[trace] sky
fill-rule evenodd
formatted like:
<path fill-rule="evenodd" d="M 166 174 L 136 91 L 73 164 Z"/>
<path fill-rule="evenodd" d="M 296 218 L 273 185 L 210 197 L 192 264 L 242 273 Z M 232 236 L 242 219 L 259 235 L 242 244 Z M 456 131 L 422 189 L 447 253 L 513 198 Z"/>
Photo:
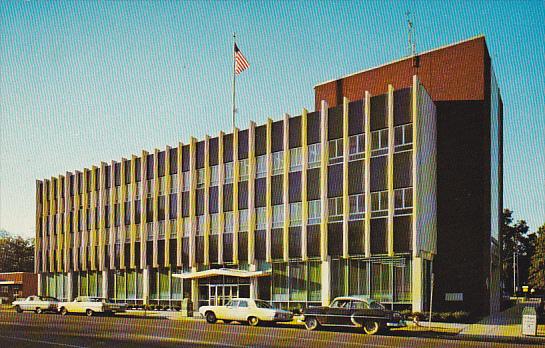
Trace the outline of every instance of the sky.
<path fill-rule="evenodd" d="M 263 124 L 268 117 L 279 119 L 283 113 L 298 115 L 303 108 L 314 110 L 314 86 L 321 82 L 407 56 L 407 26 L 405 16 L 407 9 L 413 13 L 417 51 L 421 52 L 481 34 L 485 35 L 504 103 L 504 206 L 514 210 L 515 219 L 525 219 L 534 231 L 545 222 L 545 10 L 544 1 L 444 2 L 310 2 L 94 2 L 52 2 L 30 1 L 0 1 L 0 228 L 25 237 L 33 237 L 35 227 L 35 181 L 131 155 L 188 141 L 190 136 L 214 135 L 231 128 L 232 34 L 236 31 L 238 46 L 250 62 L 250 68 L 237 78 L 237 126 L 245 129 L 251 119 Z"/>

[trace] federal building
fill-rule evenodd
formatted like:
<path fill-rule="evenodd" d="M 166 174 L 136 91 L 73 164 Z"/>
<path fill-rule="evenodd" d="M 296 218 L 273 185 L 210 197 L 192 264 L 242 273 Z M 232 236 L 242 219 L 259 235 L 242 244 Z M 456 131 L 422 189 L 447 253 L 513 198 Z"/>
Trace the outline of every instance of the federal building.
<path fill-rule="evenodd" d="M 299 116 L 289 115 L 199 139 L 191 137 L 171 146 L 89 166 L 36 182 L 36 265 L 40 293 L 68 300 L 83 295 L 107 297 L 126 303 L 176 305 L 189 298 L 195 306 L 221 304 L 233 297 L 257 297 L 288 309 L 329 303 L 334 297 L 344 295 L 368 295 L 388 306 L 422 311 L 428 309 L 432 285 L 434 309 L 466 310 L 484 313 L 498 310 L 500 294 L 498 236 L 502 203 L 502 128 L 503 106 L 484 36 L 479 36 L 316 85 L 314 111 L 302 110 Z"/>

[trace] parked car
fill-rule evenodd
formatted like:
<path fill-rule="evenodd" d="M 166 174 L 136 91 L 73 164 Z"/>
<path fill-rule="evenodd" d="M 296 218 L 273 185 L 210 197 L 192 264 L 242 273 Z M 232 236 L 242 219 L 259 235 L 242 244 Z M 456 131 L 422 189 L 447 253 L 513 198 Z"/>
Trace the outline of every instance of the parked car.
<path fill-rule="evenodd" d="M 99 313 L 108 314 L 112 314 L 116 313 L 125 312 L 127 305 L 125 304 L 114 303 L 109 300 L 105 298 L 95 297 L 85 297 L 81 296 L 76 298 L 70 302 L 60 302 L 58 305 L 59 311 L 61 315 L 65 315 L 69 313 L 84 313 L 88 316 L 92 316 Z"/>
<path fill-rule="evenodd" d="M 314 330 L 324 326 L 345 326 L 362 327 L 364 332 L 371 335 L 379 333 L 392 327 L 403 327 L 407 325 L 399 312 L 388 310 L 380 303 L 368 297 L 362 296 L 349 296 L 347 297 L 338 297 L 334 299 L 330 306 L 315 307 L 311 307 L 303 311 L 303 316 L 301 320 L 303 321 L 307 330 Z"/>
<path fill-rule="evenodd" d="M 544 295 L 540 297 L 540 299 L 539 304 L 536 310 L 538 322 L 545 322 L 545 295 Z"/>
<path fill-rule="evenodd" d="M 59 300 L 53 297 L 41 296 L 30 296 L 25 299 L 17 300 L 12 303 L 13 308 L 19 313 L 21 313 L 24 311 L 33 311 L 39 314 L 49 311 L 50 312 L 56 312 Z"/>
<path fill-rule="evenodd" d="M 252 326 L 256 326 L 263 322 L 290 322 L 293 318 L 293 314 L 288 311 L 274 308 L 268 303 L 262 300 L 243 298 L 230 300 L 225 306 L 203 306 L 199 308 L 200 314 L 204 316 L 207 322 L 212 324 L 219 320 L 229 323 L 233 321 L 242 322 L 246 322 Z"/>

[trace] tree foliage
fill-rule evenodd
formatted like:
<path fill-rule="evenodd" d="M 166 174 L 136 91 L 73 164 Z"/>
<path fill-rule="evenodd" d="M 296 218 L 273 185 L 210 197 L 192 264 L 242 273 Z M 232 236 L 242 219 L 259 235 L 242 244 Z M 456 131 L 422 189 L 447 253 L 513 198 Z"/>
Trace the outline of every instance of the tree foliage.
<path fill-rule="evenodd" d="M 535 251 L 531 258 L 531 263 L 529 269 L 529 275 L 528 282 L 531 287 L 537 289 L 541 290 L 545 290 L 545 224 L 538 229 L 537 236 L 535 243 Z"/>
<path fill-rule="evenodd" d="M 14 237 L 9 236 L 0 238 L 0 272 L 34 272 L 34 239 L 24 239 L 20 237 Z"/>

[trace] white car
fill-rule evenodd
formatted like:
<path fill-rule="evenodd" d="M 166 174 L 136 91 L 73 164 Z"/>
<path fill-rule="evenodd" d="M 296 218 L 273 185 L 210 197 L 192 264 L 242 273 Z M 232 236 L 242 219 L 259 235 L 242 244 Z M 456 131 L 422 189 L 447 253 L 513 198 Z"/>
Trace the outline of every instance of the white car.
<path fill-rule="evenodd" d="M 81 296 L 76 298 L 71 302 L 60 302 L 58 305 L 59 311 L 61 315 L 65 315 L 69 313 L 84 313 L 88 316 L 92 316 L 98 313 L 111 314 L 118 313 L 126 311 L 126 304 L 120 304 L 114 303 L 105 298 L 95 297 L 85 297 Z"/>
<path fill-rule="evenodd" d="M 263 322 L 290 322 L 293 318 L 293 314 L 288 311 L 273 308 L 270 304 L 262 300 L 243 298 L 230 300 L 225 306 L 203 306 L 199 308 L 199 313 L 205 317 L 208 323 L 215 323 L 218 319 L 228 323 L 233 321 L 242 322 L 248 322 L 249 325 L 256 326 Z"/>
<path fill-rule="evenodd" d="M 53 312 L 57 312 L 57 307 L 59 300 L 53 297 L 41 296 L 30 296 L 25 299 L 12 302 L 13 307 L 18 313 L 22 313 L 24 311 L 33 311 L 39 314 L 48 311 Z"/>

